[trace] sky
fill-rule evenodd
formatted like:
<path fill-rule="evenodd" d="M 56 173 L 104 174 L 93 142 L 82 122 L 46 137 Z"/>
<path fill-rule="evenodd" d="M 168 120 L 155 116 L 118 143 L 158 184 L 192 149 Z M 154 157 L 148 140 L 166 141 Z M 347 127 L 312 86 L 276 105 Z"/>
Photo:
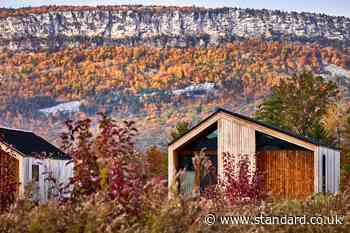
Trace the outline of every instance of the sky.
<path fill-rule="evenodd" d="M 130 4 L 155 5 L 176 5 L 180 6 L 187 5 L 192 5 L 210 7 L 221 7 L 225 6 L 230 7 L 251 8 L 260 9 L 264 8 L 267 9 L 276 9 L 286 11 L 308 12 L 323 13 L 330 15 L 345 16 L 350 17 L 350 0 L 220 0 L 215 1 L 211 0 L 161 0 L 142 0 L 144 1 L 136 0 L 129 1 L 117 0 L 102 0 L 98 1 L 88 0 L 46 0 L 48 1 L 40 0 L 0 0 L 0 7 L 13 8 L 33 6 L 52 5 L 107 5 Z"/>

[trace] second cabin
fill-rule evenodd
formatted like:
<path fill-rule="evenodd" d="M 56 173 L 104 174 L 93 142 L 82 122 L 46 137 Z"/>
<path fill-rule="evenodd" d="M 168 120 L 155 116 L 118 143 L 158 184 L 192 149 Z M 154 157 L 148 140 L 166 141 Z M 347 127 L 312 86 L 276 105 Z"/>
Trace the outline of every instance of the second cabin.
<path fill-rule="evenodd" d="M 19 197 L 23 197 L 26 191 L 31 191 L 33 199 L 39 201 L 46 201 L 56 195 L 56 187 L 47 179 L 49 174 L 60 184 L 65 185 L 69 184 L 70 179 L 73 175 L 73 163 L 68 163 L 72 158 L 41 137 L 30 131 L 0 127 L 0 196 L 8 192 L 12 193 Z"/>

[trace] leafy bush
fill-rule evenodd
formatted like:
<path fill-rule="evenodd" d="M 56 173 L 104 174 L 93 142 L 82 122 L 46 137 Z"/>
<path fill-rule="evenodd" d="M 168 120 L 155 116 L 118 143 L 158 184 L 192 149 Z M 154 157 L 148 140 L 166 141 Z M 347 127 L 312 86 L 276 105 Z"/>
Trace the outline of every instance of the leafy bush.
<path fill-rule="evenodd" d="M 250 168 L 253 165 L 249 159 L 249 155 L 240 155 L 236 156 L 225 152 L 224 157 L 224 165 L 223 163 L 224 171 L 223 178 L 219 182 L 219 193 L 223 194 L 226 199 L 231 206 L 239 203 L 260 202 L 264 196 L 263 187 L 263 177 L 260 173 L 258 169 L 251 171 Z"/>
<path fill-rule="evenodd" d="M 167 168 L 167 158 L 166 154 L 162 153 L 162 151 L 158 148 L 155 146 L 153 146 L 147 150 L 145 160 L 147 168 L 146 175 L 150 177 L 161 176 L 165 177 L 166 176 L 168 171 Z"/>
<path fill-rule="evenodd" d="M 137 215 L 140 212 L 141 204 L 141 197 L 142 189 L 144 184 L 143 173 L 145 169 L 141 157 L 134 148 L 134 144 L 133 139 L 137 131 L 134 126 L 134 122 L 124 122 L 120 124 L 103 114 L 100 114 L 101 118 L 99 125 L 97 137 L 91 133 L 91 121 L 88 119 L 80 120 L 76 122 L 67 121 L 68 133 L 63 134 L 64 147 L 72 157 L 74 164 L 74 176 L 71 181 L 73 188 L 72 198 L 77 199 L 94 194 L 101 191 L 107 194 L 109 199 L 118 201 L 128 213 L 130 211 Z"/>

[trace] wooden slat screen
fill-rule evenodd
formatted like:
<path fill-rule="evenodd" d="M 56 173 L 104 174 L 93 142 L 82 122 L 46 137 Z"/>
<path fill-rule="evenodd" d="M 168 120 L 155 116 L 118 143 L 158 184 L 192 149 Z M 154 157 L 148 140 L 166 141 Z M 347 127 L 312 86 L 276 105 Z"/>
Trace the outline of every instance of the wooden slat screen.
<path fill-rule="evenodd" d="M 264 151 L 257 153 L 257 163 L 258 169 L 264 174 L 264 190 L 277 197 L 284 198 L 293 198 L 302 199 L 312 194 L 314 189 L 314 159 L 313 152 L 309 151 L 305 151 L 273 150 L 268 151 Z"/>

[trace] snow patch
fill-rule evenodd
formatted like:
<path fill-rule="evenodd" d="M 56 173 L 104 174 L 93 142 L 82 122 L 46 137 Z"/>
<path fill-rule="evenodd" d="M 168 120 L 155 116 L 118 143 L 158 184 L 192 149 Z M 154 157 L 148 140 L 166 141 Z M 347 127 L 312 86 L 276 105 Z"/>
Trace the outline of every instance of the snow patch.
<path fill-rule="evenodd" d="M 46 115 L 52 114 L 56 114 L 60 112 L 67 112 L 69 113 L 78 112 L 80 108 L 81 102 L 79 101 L 70 101 L 72 102 L 68 102 L 60 104 L 57 105 L 49 108 L 40 109 L 39 111 L 45 114 Z"/>
<path fill-rule="evenodd" d="M 175 95 L 181 95 L 187 93 L 199 91 L 208 91 L 206 92 L 214 91 L 215 85 L 215 83 L 202 83 L 204 84 L 191 85 L 187 87 L 182 89 L 174 90 L 173 93 Z"/>
<path fill-rule="evenodd" d="M 332 64 L 327 64 L 324 66 L 324 70 L 330 73 L 331 73 L 332 76 L 336 76 L 350 78 L 350 71 L 343 68 L 339 66 Z"/>
<path fill-rule="evenodd" d="M 171 90 L 167 92 L 167 94 L 174 95 L 181 95 L 185 94 L 202 95 L 205 93 L 211 92 L 215 91 L 215 83 L 207 82 L 208 83 L 204 83 L 195 85 L 191 85 L 181 89 Z M 145 98 L 146 97 L 151 97 L 159 95 L 160 92 L 159 91 L 155 91 L 153 92 L 140 94 L 139 97 L 141 100 Z"/>

